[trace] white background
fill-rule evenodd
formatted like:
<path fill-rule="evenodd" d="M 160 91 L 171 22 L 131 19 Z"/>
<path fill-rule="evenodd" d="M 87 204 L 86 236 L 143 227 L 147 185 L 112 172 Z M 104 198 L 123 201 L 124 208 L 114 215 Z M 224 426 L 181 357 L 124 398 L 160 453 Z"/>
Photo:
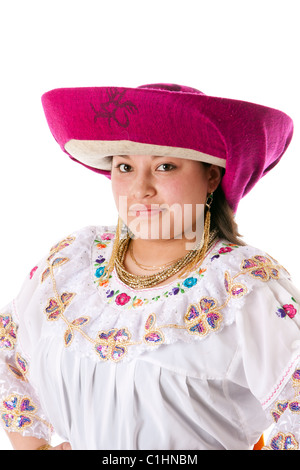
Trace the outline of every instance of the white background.
<path fill-rule="evenodd" d="M 300 286 L 298 234 L 300 171 L 300 152 L 299 1 L 295 0 L 159 0 L 97 0 L 10 0 L 0 5 L 0 55 L 1 59 L 0 116 L 1 149 L 0 160 L 0 305 L 5 305 L 15 296 L 28 272 L 56 241 L 83 226 L 93 224 L 116 224 L 117 215 L 111 194 L 109 180 L 92 172 L 73 162 L 60 150 L 47 127 L 40 100 L 42 93 L 57 87 L 118 85 L 134 87 L 145 83 L 168 82 L 183 84 L 197 88 L 207 94 L 255 102 L 283 110 L 293 118 L 295 126 L 294 139 L 279 165 L 257 185 L 253 191 L 241 202 L 237 214 L 240 231 L 248 243 L 263 249 L 281 262 L 291 272 L 296 286 Z M 0 435 L 0 449 L 10 448 L 3 431 Z"/>

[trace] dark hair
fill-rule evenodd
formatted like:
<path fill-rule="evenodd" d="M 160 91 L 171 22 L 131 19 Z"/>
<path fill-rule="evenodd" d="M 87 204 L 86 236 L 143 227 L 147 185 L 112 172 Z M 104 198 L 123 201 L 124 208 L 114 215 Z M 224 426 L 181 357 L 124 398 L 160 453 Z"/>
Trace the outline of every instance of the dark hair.
<path fill-rule="evenodd" d="M 211 230 L 216 229 L 218 232 L 218 236 L 225 239 L 231 243 L 242 246 L 246 244 L 240 239 L 241 236 L 238 230 L 238 226 L 235 220 L 234 212 L 229 205 L 226 199 L 221 185 L 214 191 L 213 197 L 213 201 L 211 207 Z"/>
<path fill-rule="evenodd" d="M 211 230 L 217 229 L 219 238 L 223 238 L 231 243 L 241 246 L 246 244 L 240 239 L 241 235 L 238 230 L 238 226 L 236 222 L 234 213 L 227 201 L 224 193 L 220 183 L 216 190 L 214 191 L 213 196 L 213 201 L 211 207 Z M 206 167 L 212 166 L 208 163 L 202 163 Z M 223 169 L 223 176 L 225 171 Z"/>

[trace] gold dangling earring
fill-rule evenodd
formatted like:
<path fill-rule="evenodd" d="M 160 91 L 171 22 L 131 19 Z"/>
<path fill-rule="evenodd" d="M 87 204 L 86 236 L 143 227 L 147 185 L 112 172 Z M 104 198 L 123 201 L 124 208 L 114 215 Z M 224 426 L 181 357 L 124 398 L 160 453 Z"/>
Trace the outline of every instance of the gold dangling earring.
<path fill-rule="evenodd" d="M 186 266 L 186 267 L 179 277 L 183 277 L 192 270 L 196 266 L 198 267 L 200 263 L 202 263 L 211 242 L 210 235 L 210 229 L 211 213 L 210 211 L 213 200 L 213 193 L 210 193 L 207 198 L 205 205 L 207 209 L 205 217 L 203 232 L 202 240 L 198 249 L 197 250 L 197 256 L 192 260 L 190 264 Z"/>
<path fill-rule="evenodd" d="M 210 236 L 210 232 L 211 212 L 211 208 L 213 201 L 213 192 L 208 195 L 206 203 L 207 212 L 206 213 L 204 227 L 204 239 L 203 246 L 205 247 L 205 251 L 206 253 L 209 244 Z"/>
<path fill-rule="evenodd" d="M 115 236 L 113 244 L 111 256 L 105 270 L 102 276 L 107 278 L 107 280 L 108 280 L 111 273 L 113 271 L 118 252 L 119 248 L 120 239 L 123 225 L 123 221 L 119 216 L 118 219 L 118 223 L 117 223 Z"/>
<path fill-rule="evenodd" d="M 208 195 L 206 203 L 207 212 L 206 214 L 204 228 L 204 237 L 208 240 L 209 240 L 210 228 L 211 212 L 211 208 L 213 201 L 213 192 Z"/>

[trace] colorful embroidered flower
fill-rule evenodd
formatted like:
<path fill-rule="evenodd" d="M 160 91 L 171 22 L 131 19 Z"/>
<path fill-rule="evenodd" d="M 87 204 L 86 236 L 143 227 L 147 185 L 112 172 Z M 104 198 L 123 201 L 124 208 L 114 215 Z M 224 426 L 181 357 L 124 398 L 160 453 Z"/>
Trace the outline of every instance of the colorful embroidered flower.
<path fill-rule="evenodd" d="M 231 247 L 227 246 L 228 247 L 223 247 L 218 250 L 219 255 L 220 254 L 227 253 L 233 251 Z"/>
<path fill-rule="evenodd" d="M 17 327 L 13 321 L 11 315 L 0 315 L 0 349 L 11 350 L 14 348 L 17 338 Z"/>
<path fill-rule="evenodd" d="M 189 288 L 194 286 L 197 282 L 197 279 L 193 277 L 191 277 L 186 279 L 185 279 L 183 283 L 184 286 Z"/>
<path fill-rule="evenodd" d="M 99 278 L 102 276 L 105 270 L 105 268 L 104 267 L 100 267 L 96 270 L 95 275 L 98 279 Z"/>
<path fill-rule="evenodd" d="M 49 321 L 53 321 L 58 320 L 72 300 L 76 294 L 72 293 L 63 293 L 60 298 L 60 299 L 53 298 L 49 299 L 47 307 L 45 308 L 45 312 Z"/>
<path fill-rule="evenodd" d="M 52 247 L 50 251 L 52 253 L 56 253 L 60 251 L 74 242 L 75 238 L 76 237 L 67 237 Z"/>
<path fill-rule="evenodd" d="M 275 279 L 279 279 L 279 271 L 273 263 L 269 258 L 262 256 L 258 255 L 248 259 L 243 260 L 241 267 L 241 269 L 249 273 L 253 277 L 262 281 L 266 282 L 271 278 Z"/>
<path fill-rule="evenodd" d="M 105 331 L 99 332 L 98 337 L 99 338 L 95 345 L 95 350 L 96 352 L 102 360 L 111 360 L 115 362 L 119 361 L 127 352 L 127 347 L 130 343 L 130 339 L 131 335 L 126 328 L 118 329 L 113 329 L 106 332 Z"/>
<path fill-rule="evenodd" d="M 102 264 L 105 260 L 105 258 L 104 257 L 100 255 L 99 258 L 98 257 L 95 261 L 95 263 L 100 264 Z"/>
<path fill-rule="evenodd" d="M 27 381 L 26 376 L 28 372 L 28 365 L 26 360 L 18 353 L 16 353 L 15 360 L 15 365 L 9 364 L 7 363 L 8 368 L 13 375 L 18 379 L 22 380 L 23 381 Z"/>
<path fill-rule="evenodd" d="M 122 293 L 117 296 L 115 301 L 117 305 L 121 305 L 120 306 L 124 305 L 130 301 L 131 297 L 126 294 L 127 293 Z"/>
<path fill-rule="evenodd" d="M 172 295 L 177 295 L 180 291 L 179 287 L 176 287 L 171 289 L 173 290 L 169 293 Z"/>
<path fill-rule="evenodd" d="M 114 296 L 114 290 L 110 290 L 110 289 L 106 291 L 106 297 L 109 298 Z"/>
<path fill-rule="evenodd" d="M 70 260 L 67 258 L 56 258 L 51 264 L 51 269 L 59 267 L 68 262 Z M 41 278 L 41 282 L 44 282 L 50 275 L 50 269 L 48 266 L 43 272 Z M 49 256 L 48 261 L 50 261 L 50 257 Z"/>
<path fill-rule="evenodd" d="M 67 325 L 69 325 L 64 335 L 64 340 L 66 348 L 70 345 L 73 340 L 74 336 L 74 330 L 79 329 L 80 332 L 81 327 L 89 322 L 89 317 L 79 317 Z"/>
<path fill-rule="evenodd" d="M 145 325 L 145 329 L 146 333 L 144 336 L 144 340 L 147 344 L 156 345 L 156 344 L 164 342 L 164 336 L 162 332 L 157 328 L 155 328 L 156 318 L 155 314 L 150 314 L 147 319 Z"/>
<path fill-rule="evenodd" d="M 224 255 L 231 252 L 234 248 L 238 248 L 238 245 L 232 244 L 227 244 L 223 243 L 223 247 L 218 250 L 218 251 L 214 253 L 210 260 L 212 261 L 219 258 L 221 256 L 219 255 Z"/>
<path fill-rule="evenodd" d="M 31 399 L 27 397 L 23 397 L 17 394 L 12 395 L 3 400 L 1 410 L 1 418 L 4 423 L 6 430 L 20 432 L 25 428 L 31 425 L 35 418 L 36 406 L 32 403 Z"/>
<path fill-rule="evenodd" d="M 296 369 L 292 376 L 293 386 L 293 387 L 300 388 L 300 369 Z"/>
<path fill-rule="evenodd" d="M 277 310 L 276 314 L 281 318 L 285 318 L 287 314 L 290 318 L 294 318 L 297 313 L 297 311 L 295 307 L 291 304 L 286 304 Z"/>
<path fill-rule="evenodd" d="M 191 304 L 188 308 L 187 312 L 184 316 L 184 320 L 188 333 L 195 335 L 204 336 L 211 330 L 215 331 L 218 330 L 222 322 L 223 318 L 221 314 L 218 309 L 216 300 L 212 298 L 207 298 L 203 297 L 198 304 Z"/>
<path fill-rule="evenodd" d="M 296 400 L 294 400 L 289 402 L 289 408 L 292 413 L 300 414 L 300 401 Z"/>
<path fill-rule="evenodd" d="M 270 445 L 270 449 L 269 447 L 263 448 L 265 449 L 276 450 L 296 450 L 300 447 L 294 435 L 290 433 L 286 434 L 280 432 L 274 436 L 271 440 Z"/>
<path fill-rule="evenodd" d="M 247 293 L 247 289 L 246 286 L 240 283 L 235 283 L 227 271 L 225 271 L 224 278 L 224 282 L 225 288 L 228 294 L 234 298 L 238 298 L 241 297 Z"/>
<path fill-rule="evenodd" d="M 49 263 L 52 259 L 58 252 L 67 247 L 75 241 L 75 237 L 67 237 L 67 238 L 58 243 L 51 248 L 48 259 Z"/>
<path fill-rule="evenodd" d="M 277 423 L 281 416 L 288 407 L 289 406 L 289 402 L 287 401 L 283 401 L 281 402 L 277 402 L 276 405 L 275 410 L 272 410 L 271 412 L 271 416 L 272 416 L 274 421 Z"/>
<path fill-rule="evenodd" d="M 97 245 L 97 248 L 101 249 L 106 248 L 106 245 L 100 242 L 101 243 L 97 243 L 96 247 Z"/>
<path fill-rule="evenodd" d="M 104 240 L 112 240 L 115 236 L 115 234 L 113 233 L 105 233 L 101 235 L 101 239 Z"/>
<path fill-rule="evenodd" d="M 138 299 L 140 298 L 133 300 L 133 307 L 135 307 L 143 305 L 143 303 L 142 299 Z"/>

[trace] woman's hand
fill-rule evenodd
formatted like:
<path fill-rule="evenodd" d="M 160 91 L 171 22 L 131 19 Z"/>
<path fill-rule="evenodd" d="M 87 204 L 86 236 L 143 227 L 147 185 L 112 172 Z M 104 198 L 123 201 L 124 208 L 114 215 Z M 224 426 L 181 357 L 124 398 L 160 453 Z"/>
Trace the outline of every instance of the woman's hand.
<path fill-rule="evenodd" d="M 71 446 L 68 442 L 64 442 L 54 447 L 52 447 L 48 450 L 72 450 Z"/>

